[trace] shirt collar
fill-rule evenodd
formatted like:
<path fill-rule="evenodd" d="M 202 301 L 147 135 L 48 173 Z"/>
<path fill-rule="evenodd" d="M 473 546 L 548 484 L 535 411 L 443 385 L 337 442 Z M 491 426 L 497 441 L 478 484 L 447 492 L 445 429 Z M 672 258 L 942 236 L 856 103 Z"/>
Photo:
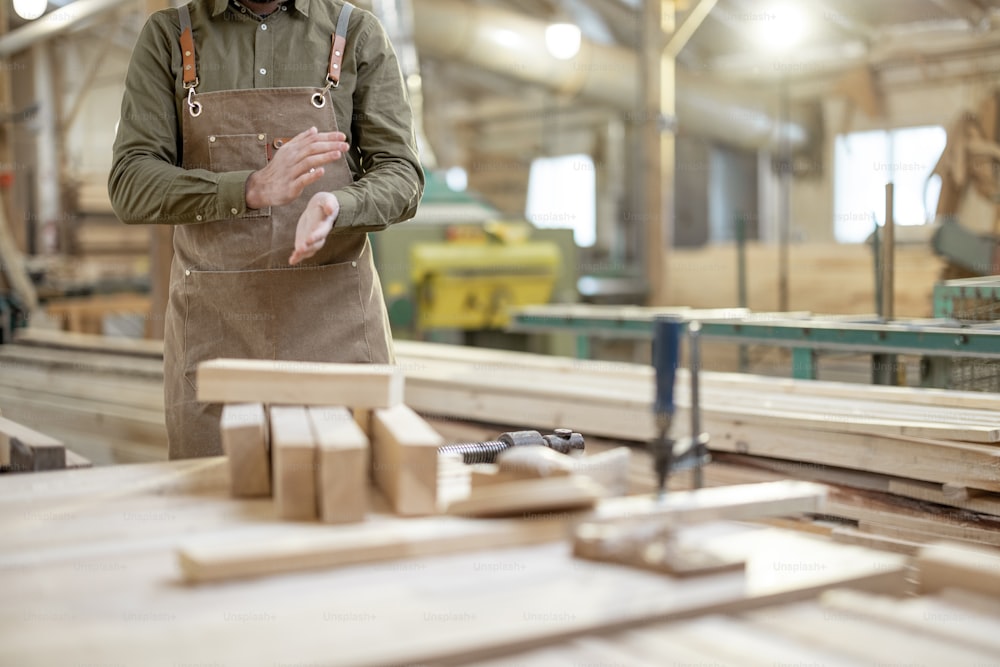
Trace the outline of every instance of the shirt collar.
<path fill-rule="evenodd" d="M 229 5 L 230 0 L 213 0 L 211 16 L 215 17 L 223 13 Z M 304 16 L 308 16 L 308 11 L 310 3 L 310 0 L 294 0 L 294 8 Z"/>

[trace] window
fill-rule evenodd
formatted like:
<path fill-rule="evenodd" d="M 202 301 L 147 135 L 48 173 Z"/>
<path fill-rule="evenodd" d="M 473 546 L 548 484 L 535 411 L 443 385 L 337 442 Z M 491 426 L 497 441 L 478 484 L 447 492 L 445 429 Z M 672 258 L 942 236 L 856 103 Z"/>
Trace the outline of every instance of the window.
<path fill-rule="evenodd" d="M 576 244 L 581 247 L 592 247 L 596 239 L 596 171 L 594 161 L 587 155 L 580 154 L 537 159 L 532 163 L 529 179 L 526 213 L 526 218 L 539 228 L 567 228 L 573 230 Z"/>
<path fill-rule="evenodd" d="M 928 179 L 946 144 L 946 131 L 937 125 L 882 131 L 861 132 L 838 136 L 835 143 L 834 230 L 836 240 L 845 243 L 864 242 L 874 230 L 875 221 L 882 226 L 885 221 L 885 184 L 894 182 L 894 211 L 896 225 L 922 225 L 933 219 L 940 191 L 940 183 L 937 177 Z"/>

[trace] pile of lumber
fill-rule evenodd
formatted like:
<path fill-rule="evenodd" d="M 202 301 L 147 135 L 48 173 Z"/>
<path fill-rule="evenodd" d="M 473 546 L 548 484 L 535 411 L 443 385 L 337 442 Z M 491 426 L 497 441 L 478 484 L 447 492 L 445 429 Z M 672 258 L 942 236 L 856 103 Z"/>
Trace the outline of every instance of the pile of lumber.
<path fill-rule="evenodd" d="M 706 471 L 706 484 L 715 485 L 793 478 L 828 483 L 832 490 L 826 513 L 842 523 L 836 530 L 862 542 L 876 536 L 892 548 L 909 550 L 937 537 L 1000 546 L 1000 402 L 991 394 L 791 380 L 708 372 L 701 374 L 702 426 L 711 436 L 710 448 L 716 460 Z M 405 403 L 422 415 L 545 430 L 565 426 L 585 435 L 642 444 L 654 435 L 652 369 L 641 365 L 566 359 L 503 351 L 397 341 L 397 358 L 406 378 Z M 13 419 L 15 406 L 43 420 L 42 414 L 73 415 L 73 422 L 99 433 L 102 421 L 119 428 L 114 438 L 125 439 L 124 428 L 163 419 L 158 403 L 161 379 L 155 344 L 129 343 L 134 349 L 110 350 L 118 345 L 105 340 L 28 331 L 16 345 L 0 346 L 0 408 Z M 678 405 L 672 432 L 677 438 L 688 434 L 687 374 L 680 372 L 676 397 Z M 635 456 L 637 489 L 650 482 L 648 461 Z M 146 405 L 111 406 L 98 393 L 124 401 L 147 400 Z M 129 390 L 112 391 L 110 385 L 126 381 Z M 154 451 L 163 444 L 145 442 L 144 451 Z M 19 387 L 32 387 L 29 399 Z"/>
<path fill-rule="evenodd" d="M 51 436 L 98 465 L 165 460 L 167 455 L 163 402 L 162 343 L 74 334 L 55 331 L 31 330 L 23 333 L 25 342 L 0 346 L 0 409 L 6 417 Z"/>

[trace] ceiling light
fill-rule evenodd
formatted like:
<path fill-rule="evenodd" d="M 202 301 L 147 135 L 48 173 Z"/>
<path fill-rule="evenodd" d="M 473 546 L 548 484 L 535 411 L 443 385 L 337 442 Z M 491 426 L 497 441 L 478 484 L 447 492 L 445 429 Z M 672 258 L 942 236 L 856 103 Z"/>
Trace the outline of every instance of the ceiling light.
<path fill-rule="evenodd" d="M 758 34 L 761 43 L 768 51 L 785 51 L 802 42 L 809 28 L 809 22 L 807 17 L 800 7 L 791 3 L 773 6 L 769 10 L 753 15 L 760 23 Z"/>
<path fill-rule="evenodd" d="M 16 14 L 21 18 L 27 20 L 33 20 L 38 18 L 44 13 L 47 8 L 47 0 L 13 0 L 13 8 Z"/>
<path fill-rule="evenodd" d="M 569 60 L 575 57 L 579 52 L 582 38 L 580 28 L 574 24 L 568 23 L 558 23 L 547 26 L 545 34 L 547 49 L 552 56 L 561 60 Z"/>

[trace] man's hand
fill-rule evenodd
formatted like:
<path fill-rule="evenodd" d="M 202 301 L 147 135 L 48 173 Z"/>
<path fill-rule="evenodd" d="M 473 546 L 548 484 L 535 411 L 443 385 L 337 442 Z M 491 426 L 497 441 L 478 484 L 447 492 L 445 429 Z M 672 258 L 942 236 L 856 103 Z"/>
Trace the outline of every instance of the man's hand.
<path fill-rule="evenodd" d="M 294 265 L 312 256 L 324 246 L 327 237 L 332 230 L 340 211 L 339 201 L 334 194 L 327 192 L 319 192 L 312 197 L 298 221 L 296 231 L 295 248 L 289 260 L 289 265 Z"/>
<path fill-rule="evenodd" d="M 273 159 L 263 168 L 252 173 L 246 183 L 246 206 L 251 209 L 256 209 L 287 204 L 297 198 L 307 186 L 319 180 L 324 174 L 323 165 L 342 158 L 349 149 L 345 134 L 338 132 L 320 132 L 314 126 L 294 137 L 277 150 Z"/>

